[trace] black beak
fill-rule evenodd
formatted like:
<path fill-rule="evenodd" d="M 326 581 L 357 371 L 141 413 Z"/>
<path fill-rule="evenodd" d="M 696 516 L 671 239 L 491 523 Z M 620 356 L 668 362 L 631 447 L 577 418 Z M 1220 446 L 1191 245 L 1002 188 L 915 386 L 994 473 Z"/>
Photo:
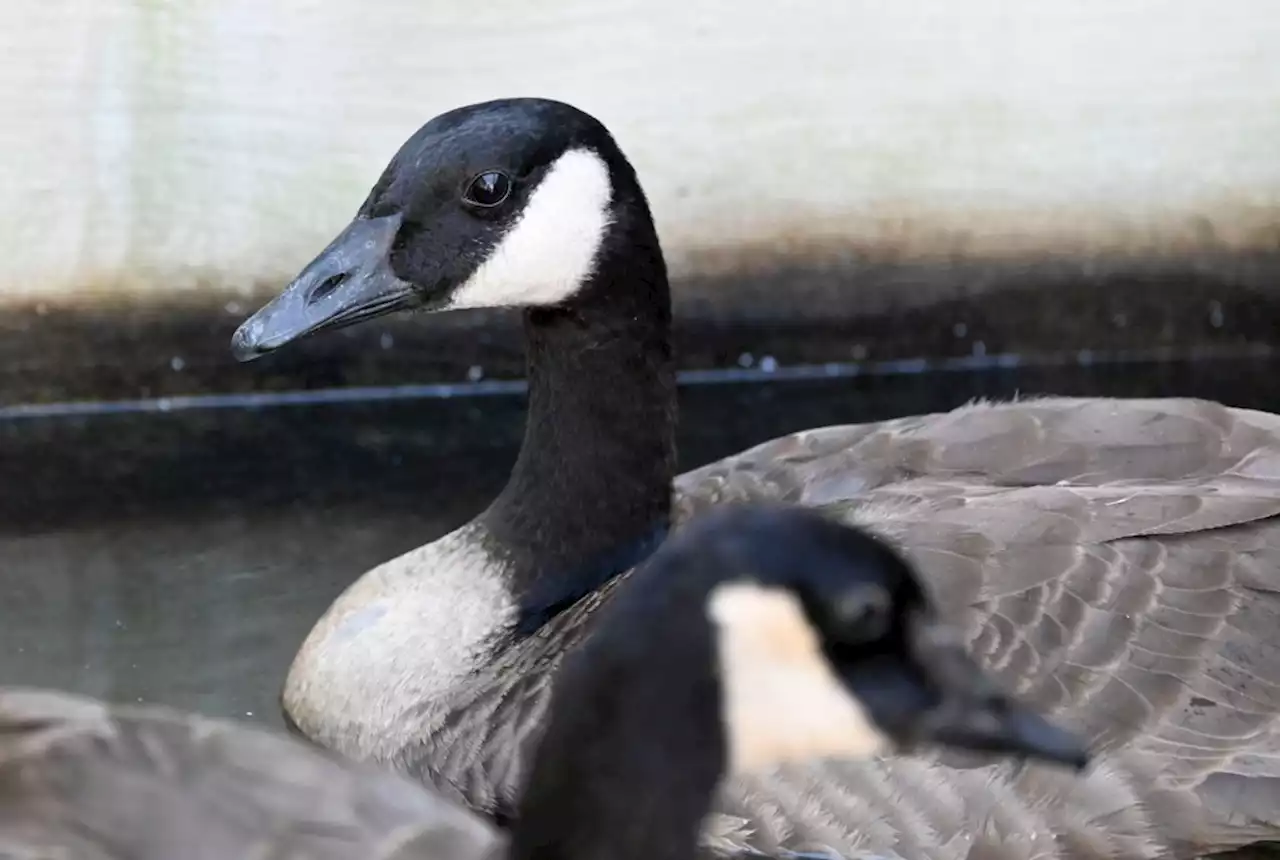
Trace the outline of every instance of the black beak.
<path fill-rule="evenodd" d="M 379 218 L 357 218 L 275 298 L 246 320 L 233 335 L 231 347 L 234 356 L 240 361 L 251 360 L 307 335 L 323 330 L 338 328 L 414 306 L 416 299 L 412 286 L 398 278 L 390 268 L 389 255 L 402 218 L 397 214 Z"/>
<path fill-rule="evenodd" d="M 882 731 L 903 748 L 931 745 L 1045 761 L 1083 770 L 1091 758 L 1083 741 L 1000 689 L 994 680 L 966 652 L 954 629 L 933 619 L 915 619 L 910 636 L 911 660 L 893 654 L 859 662 L 844 673 L 845 681 Z"/>

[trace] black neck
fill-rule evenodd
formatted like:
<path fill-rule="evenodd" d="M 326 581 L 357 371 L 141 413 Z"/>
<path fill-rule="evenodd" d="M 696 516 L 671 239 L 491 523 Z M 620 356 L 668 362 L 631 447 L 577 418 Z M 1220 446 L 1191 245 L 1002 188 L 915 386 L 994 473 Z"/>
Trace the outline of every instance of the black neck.
<path fill-rule="evenodd" d="M 716 678 L 713 634 L 703 609 L 705 596 L 683 591 L 681 582 L 697 580 L 688 571 L 669 571 L 645 582 L 644 594 L 632 588 L 619 602 L 609 605 L 591 637 L 564 663 L 553 690 L 548 723 L 530 763 L 528 779 L 511 832 L 510 860 L 692 860 L 698 853 L 698 838 L 726 763 L 720 684 Z"/>
<path fill-rule="evenodd" d="M 639 190 L 622 188 L 615 199 L 616 215 L 590 282 L 565 306 L 525 312 L 529 412 L 523 444 L 508 484 L 482 517 L 512 563 L 513 588 L 533 615 L 567 604 L 642 558 L 668 523 L 675 462 L 675 383 L 670 341 L 670 298 L 665 266 L 648 211 Z"/>

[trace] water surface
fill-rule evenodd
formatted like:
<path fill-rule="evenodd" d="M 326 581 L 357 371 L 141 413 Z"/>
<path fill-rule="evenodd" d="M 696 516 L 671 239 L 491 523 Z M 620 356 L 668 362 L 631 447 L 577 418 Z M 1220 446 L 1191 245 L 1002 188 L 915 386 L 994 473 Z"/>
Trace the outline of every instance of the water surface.
<path fill-rule="evenodd" d="M 0 684 L 28 683 L 74 690 L 114 700 L 154 702 L 279 725 L 277 695 L 287 664 L 311 624 L 340 590 L 368 567 L 446 532 L 478 512 L 501 486 L 516 454 L 523 427 L 523 399 L 519 393 L 470 397 L 411 397 L 258 407 L 96 410 L 0 418 Z M 950 409 L 976 397 L 1000 398 L 1039 393 L 1127 396 L 1200 396 L 1240 406 L 1280 411 L 1280 361 L 1241 359 L 888 374 L 770 382 L 686 385 L 681 389 L 681 465 L 688 469 L 792 430 Z"/>

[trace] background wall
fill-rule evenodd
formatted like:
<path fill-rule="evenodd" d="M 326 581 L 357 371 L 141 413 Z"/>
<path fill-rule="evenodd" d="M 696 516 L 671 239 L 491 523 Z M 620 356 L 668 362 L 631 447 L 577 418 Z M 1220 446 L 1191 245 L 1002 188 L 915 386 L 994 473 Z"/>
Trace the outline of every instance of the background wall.
<path fill-rule="evenodd" d="M 1280 214 L 1280 12 L 1269 0 L 1163 0 L 848 2 L 743 3 L 738 0 L 585 0 L 456 2 L 452 0 L 285 0 L 268 4 L 239 0 L 16 0 L 0 11 L 0 108 L 0 295 L 11 393 L 37 399 L 240 385 L 225 365 L 225 338 L 238 320 L 307 261 L 347 221 L 392 153 L 426 118 L 459 104 L 506 95 L 541 95 L 575 102 L 608 124 L 641 171 L 675 275 L 682 319 L 856 320 L 1011 290 L 1104 287 L 1079 301 L 1065 344 L 1116 314 L 1097 303 L 1121 282 L 1146 284 L 1156 304 L 1187 298 L 1207 330 L 1238 301 L 1256 301 L 1275 280 Z M 434 353 L 412 372 L 453 374 Z M 487 317 L 432 323 L 470 331 Z M 731 346 L 695 361 L 717 362 L 734 354 Z M 312 358 L 349 342 L 335 335 Z M 945 348 L 912 341 L 895 351 Z M 1145 316 L 1123 310 L 1130 331 Z M 1011 337 L 1029 322 L 1005 322 Z"/>

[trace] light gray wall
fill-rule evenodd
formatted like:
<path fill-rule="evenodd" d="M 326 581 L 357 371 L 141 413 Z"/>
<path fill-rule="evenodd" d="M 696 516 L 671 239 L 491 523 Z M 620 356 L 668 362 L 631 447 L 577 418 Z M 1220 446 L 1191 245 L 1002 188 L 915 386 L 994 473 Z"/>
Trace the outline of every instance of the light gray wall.
<path fill-rule="evenodd" d="M 721 272 L 794 254 L 836 257 L 851 248 L 892 259 L 958 253 L 1231 250 L 1275 245 L 1280 229 L 1280 11 L 1271 0 L 1026 0 L 744 2 L 740 0 L 360 0 L 182 0 L 16 0 L 0 14 L 0 109 L 0 298 L 222 289 L 232 293 L 288 277 L 349 217 L 399 143 L 429 116 L 462 103 L 507 95 L 542 95 L 572 101 L 608 123 L 641 171 L 677 275 Z"/>

